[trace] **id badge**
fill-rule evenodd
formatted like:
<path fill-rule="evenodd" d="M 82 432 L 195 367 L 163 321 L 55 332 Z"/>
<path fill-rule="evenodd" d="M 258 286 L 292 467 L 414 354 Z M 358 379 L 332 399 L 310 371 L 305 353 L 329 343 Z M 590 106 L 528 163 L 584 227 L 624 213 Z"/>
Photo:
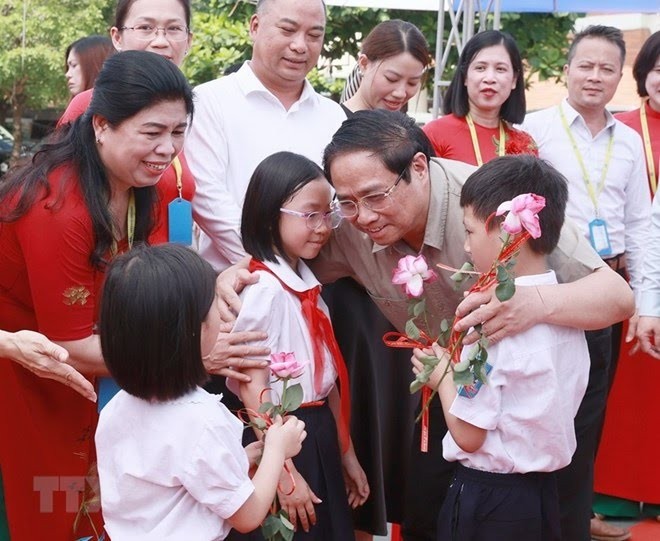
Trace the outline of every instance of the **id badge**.
<path fill-rule="evenodd" d="M 589 231 L 590 241 L 593 247 L 600 256 L 607 256 L 612 254 L 612 250 L 609 238 L 606 221 L 596 218 L 589 223 Z"/>
<path fill-rule="evenodd" d="M 97 392 L 97 411 L 100 413 L 107 403 L 113 398 L 115 394 L 121 390 L 113 378 L 109 377 L 98 377 Z"/>
<path fill-rule="evenodd" d="M 192 245 L 192 236 L 193 224 L 191 203 L 181 197 L 177 197 L 168 204 L 168 219 L 169 229 L 168 234 L 169 242 L 183 244 L 188 246 Z"/>

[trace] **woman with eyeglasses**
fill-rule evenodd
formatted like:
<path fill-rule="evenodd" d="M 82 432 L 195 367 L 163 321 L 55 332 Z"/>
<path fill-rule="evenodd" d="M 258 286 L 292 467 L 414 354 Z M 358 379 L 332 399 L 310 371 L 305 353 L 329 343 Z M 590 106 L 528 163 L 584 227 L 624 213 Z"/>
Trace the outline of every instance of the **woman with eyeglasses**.
<path fill-rule="evenodd" d="M 181 150 L 193 110 L 192 90 L 178 68 L 161 56 L 142 51 L 129 51 L 109 57 L 99 75 L 88 111 L 73 122 L 56 131 L 29 164 L 10 173 L 0 186 L 0 328 L 12 332 L 22 329 L 38 331 L 68 351 L 70 365 L 89 377 L 107 374 L 95 328 L 99 296 L 107 263 L 117 254 L 151 238 L 158 195 L 155 186 Z M 96 405 L 56 381 L 38 377 L 16 363 L 0 358 L 0 470 L 11 541 L 43 539 L 72 540 L 100 531 L 101 521 L 87 475 L 94 456 L 93 436 L 98 416 Z"/>
<path fill-rule="evenodd" d="M 537 146 L 530 135 L 512 126 L 523 122 L 526 110 L 525 89 L 522 59 L 516 43 L 509 34 L 496 30 L 487 30 L 477 34 L 468 41 L 460 56 L 454 76 L 444 97 L 443 106 L 444 116 L 426 124 L 423 129 L 433 145 L 436 156 L 480 166 L 498 156 L 514 154 L 532 154 L 538 156 Z"/>
<path fill-rule="evenodd" d="M 407 387 L 409 376 L 407 365 L 411 356 L 409 350 L 387 348 L 381 339 L 384 334 L 394 329 L 373 302 L 364 288 L 351 278 L 344 278 L 324 287 L 324 297 L 330 308 L 335 334 L 345 356 L 353 384 L 351 398 L 356 414 L 352 416 L 351 432 L 358 459 L 365 469 L 372 494 L 367 504 L 354 510 L 357 541 L 369 540 L 374 535 L 387 535 L 387 522 L 400 523 L 403 515 L 403 496 L 406 477 L 405 464 L 411 433 L 409 420 L 413 414 L 413 401 Z M 375 26 L 363 40 L 357 66 L 360 81 L 353 95 L 341 104 L 348 117 L 361 110 L 383 109 L 393 111 L 401 110 L 419 91 L 431 59 L 428 44 L 423 34 L 414 24 L 397 19 L 382 22 Z M 396 182 L 387 193 L 361 199 L 361 205 L 368 208 L 389 205 L 391 192 L 396 189 Z M 338 206 L 346 217 L 356 216 L 358 209 L 352 201 L 346 201 Z"/>
<path fill-rule="evenodd" d="M 190 30 L 191 14 L 190 0 L 119 0 L 115 12 L 115 21 L 110 33 L 113 45 L 118 52 L 130 50 L 143 50 L 153 52 L 170 60 L 177 66 L 181 66 L 192 42 L 192 34 Z M 157 211 L 156 226 L 149 240 L 152 244 L 170 241 L 175 241 L 190 245 L 192 241 L 192 215 L 190 205 L 195 189 L 194 179 L 182 153 L 164 172 L 161 180 L 157 185 L 159 205 Z M 58 125 L 72 122 L 87 110 L 93 94 L 93 89 L 89 89 L 73 98 Z"/>

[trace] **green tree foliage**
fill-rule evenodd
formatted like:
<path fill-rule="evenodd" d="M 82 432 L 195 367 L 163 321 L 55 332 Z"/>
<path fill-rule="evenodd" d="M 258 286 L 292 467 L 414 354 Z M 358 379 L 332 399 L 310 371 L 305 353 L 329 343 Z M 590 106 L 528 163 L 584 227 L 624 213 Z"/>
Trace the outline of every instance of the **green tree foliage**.
<path fill-rule="evenodd" d="M 62 105 L 66 103 L 67 93 L 64 75 L 64 53 L 68 45 L 74 40 L 89 34 L 107 34 L 108 23 L 103 20 L 103 9 L 107 8 L 108 0 L 85 0 L 83 10 L 79 0 L 0 0 L 0 98 L 0 112 L 10 113 L 14 121 L 15 154 L 21 145 L 20 121 L 26 108 L 42 108 L 52 105 Z"/>

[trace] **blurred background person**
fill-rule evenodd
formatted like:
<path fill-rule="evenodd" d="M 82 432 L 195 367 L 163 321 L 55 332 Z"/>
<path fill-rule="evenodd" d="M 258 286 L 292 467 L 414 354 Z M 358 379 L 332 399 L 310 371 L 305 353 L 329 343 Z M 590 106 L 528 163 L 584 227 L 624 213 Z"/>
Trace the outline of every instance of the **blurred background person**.
<path fill-rule="evenodd" d="M 68 46 L 65 55 L 65 75 L 68 89 L 73 97 L 84 91 L 92 88 L 105 59 L 116 52 L 109 37 L 97 35 L 79 38 Z"/>

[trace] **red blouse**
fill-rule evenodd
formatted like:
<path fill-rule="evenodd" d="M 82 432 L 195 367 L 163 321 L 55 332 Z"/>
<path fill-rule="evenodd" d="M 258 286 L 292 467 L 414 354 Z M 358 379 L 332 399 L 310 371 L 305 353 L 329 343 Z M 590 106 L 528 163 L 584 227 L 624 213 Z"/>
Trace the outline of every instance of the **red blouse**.
<path fill-rule="evenodd" d="M 437 157 L 450 159 L 478 166 L 468 125 L 464 117 L 459 117 L 449 114 L 430 122 L 423 126 L 423 130 L 433 145 Z M 514 128 L 505 122 L 505 154 L 532 154 L 538 157 L 538 150 L 531 136 L 525 132 Z M 475 123 L 475 128 L 482 158 L 485 163 L 497 157 L 498 153 L 500 132 L 499 127 L 493 128 L 485 127 Z"/>

